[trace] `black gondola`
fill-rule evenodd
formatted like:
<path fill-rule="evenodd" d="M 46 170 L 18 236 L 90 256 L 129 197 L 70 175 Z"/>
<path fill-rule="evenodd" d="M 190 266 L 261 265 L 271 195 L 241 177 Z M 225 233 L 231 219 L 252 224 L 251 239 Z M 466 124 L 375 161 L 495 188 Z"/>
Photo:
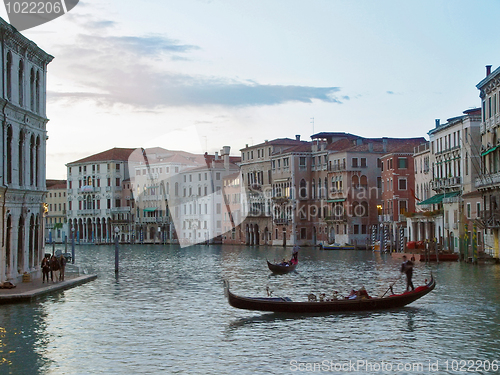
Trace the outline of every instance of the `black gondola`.
<path fill-rule="evenodd" d="M 294 271 L 298 264 L 298 246 L 294 246 L 292 257 L 289 262 L 285 261 L 281 263 L 272 263 L 267 260 L 267 263 L 268 267 L 273 273 L 278 274 L 285 274 Z"/>
<path fill-rule="evenodd" d="M 285 274 L 294 271 L 298 263 L 291 263 L 287 262 L 287 265 L 271 263 L 267 260 L 268 267 L 273 273 L 278 274 Z"/>
<path fill-rule="evenodd" d="M 232 293 L 229 288 L 229 282 L 224 279 L 225 294 L 230 305 L 236 308 L 251 310 L 274 312 L 297 313 L 322 313 L 337 312 L 364 311 L 400 308 L 405 306 L 424 296 L 433 290 L 436 284 L 434 279 L 431 275 L 431 281 L 425 285 L 417 287 L 414 291 L 398 294 L 394 294 L 384 297 L 379 297 L 352 299 L 340 299 L 332 301 L 308 302 L 295 302 L 287 297 L 270 297 L 266 298 L 244 297 L 238 296 Z"/>

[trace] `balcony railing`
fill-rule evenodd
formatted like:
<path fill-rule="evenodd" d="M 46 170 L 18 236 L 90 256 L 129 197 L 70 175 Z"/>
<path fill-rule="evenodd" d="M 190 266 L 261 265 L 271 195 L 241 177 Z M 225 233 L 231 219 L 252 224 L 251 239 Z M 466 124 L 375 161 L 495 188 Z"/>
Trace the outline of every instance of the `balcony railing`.
<path fill-rule="evenodd" d="M 482 175 L 475 180 L 475 187 L 479 189 L 480 188 L 482 188 L 497 184 L 500 184 L 500 172 L 496 172 L 498 173 L 490 174 L 486 174 Z"/>
<path fill-rule="evenodd" d="M 337 171 L 344 171 L 348 168 L 346 168 L 346 164 L 333 164 L 328 166 L 328 171 L 336 172 Z"/>
<path fill-rule="evenodd" d="M 458 187 L 461 186 L 461 182 L 462 180 L 460 176 L 456 176 L 456 177 L 443 178 L 430 181 L 431 189 L 436 190 L 440 190 L 444 188 Z"/>
<path fill-rule="evenodd" d="M 111 213 L 126 213 L 131 211 L 131 207 L 129 206 L 125 206 L 127 207 L 116 207 L 111 209 Z"/>
<path fill-rule="evenodd" d="M 500 228 L 500 212 L 499 208 L 494 210 L 483 210 L 480 215 L 480 219 L 482 220 L 486 228 Z"/>
<path fill-rule="evenodd" d="M 347 215 L 345 214 L 341 215 L 337 215 L 327 216 L 325 217 L 325 221 L 330 222 L 342 222 L 347 221 Z"/>
<path fill-rule="evenodd" d="M 100 192 L 100 187 L 85 186 L 81 186 L 83 187 L 79 188 L 79 193 L 95 193 Z"/>
<path fill-rule="evenodd" d="M 275 224 L 278 225 L 288 225 L 289 221 L 287 218 L 275 218 L 274 221 Z"/>
<path fill-rule="evenodd" d="M 101 210 L 95 209 L 83 209 L 81 210 L 77 210 L 77 215 L 96 215 Z"/>

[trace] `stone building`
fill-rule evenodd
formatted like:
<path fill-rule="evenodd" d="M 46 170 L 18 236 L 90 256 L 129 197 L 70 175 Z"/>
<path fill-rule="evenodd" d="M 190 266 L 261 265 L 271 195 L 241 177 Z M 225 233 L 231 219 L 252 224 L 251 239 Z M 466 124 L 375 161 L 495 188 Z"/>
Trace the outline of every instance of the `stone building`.
<path fill-rule="evenodd" d="M 65 243 L 69 236 L 66 213 L 67 209 L 67 185 L 65 180 L 46 180 L 47 187 L 46 206 L 47 211 L 45 217 L 45 241 L 47 244 L 52 243 Z"/>
<path fill-rule="evenodd" d="M 476 86 L 480 92 L 481 104 L 480 132 L 481 140 L 481 174 L 476 178 L 475 186 L 481 194 L 482 202 L 480 213 L 472 204 L 472 210 L 476 211 L 475 215 L 479 216 L 485 233 L 485 250 L 491 249 L 491 255 L 498 259 L 500 254 L 500 148 L 500 67 L 492 72 L 490 64 L 486 68 L 486 77 L 482 80 Z"/>
<path fill-rule="evenodd" d="M 1 236 L 0 281 L 17 280 L 25 273 L 40 276 L 40 263 L 43 256 L 43 226 L 44 204 L 46 193 L 45 177 L 46 143 L 47 136 L 46 93 L 47 66 L 54 58 L 45 52 L 2 19 L 0 19 L 0 32 L 2 36 L 0 47 L 2 58 L 1 90 L 0 97 L 3 140 L 0 144 L 1 161 L 0 168 L 0 232 Z"/>
<path fill-rule="evenodd" d="M 68 206 L 67 213 L 69 230 L 77 243 L 104 243 L 113 241 L 115 227 L 119 227 L 120 241 L 129 242 L 132 236 L 128 223 L 134 219 L 130 199 L 124 199 L 124 182 L 130 178 L 128 165 L 129 157 L 135 149 L 129 148 L 114 148 L 67 164 L 67 188 Z"/>

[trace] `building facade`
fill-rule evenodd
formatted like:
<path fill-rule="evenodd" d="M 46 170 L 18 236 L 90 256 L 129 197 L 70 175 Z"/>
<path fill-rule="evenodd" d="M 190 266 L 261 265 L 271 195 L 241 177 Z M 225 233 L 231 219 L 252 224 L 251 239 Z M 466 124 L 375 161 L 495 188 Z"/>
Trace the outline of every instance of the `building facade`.
<path fill-rule="evenodd" d="M 129 242 L 132 236 L 128 223 L 133 219 L 130 205 L 131 201 L 123 196 L 124 188 L 123 182 L 129 180 L 128 160 L 134 149 L 128 148 L 114 148 L 67 164 L 67 187 L 68 207 L 67 211 L 68 223 L 68 228 L 77 243 L 107 243 L 112 242 L 115 234 L 115 228 L 118 228 L 121 241 Z"/>
<path fill-rule="evenodd" d="M 47 136 L 46 125 L 48 121 L 46 114 L 46 91 L 47 65 L 54 59 L 1 18 L 0 21 L 2 65 L 0 100 L 2 107 L 2 134 L 3 140 L 0 144 L 1 159 L 0 170 L 0 205 L 1 209 L 0 224 L 2 238 L 0 264 L 0 281 L 17 280 L 26 272 L 36 276 L 40 274 L 40 263 L 43 256 L 43 225 L 44 205 L 46 192 L 45 179 L 46 142 Z"/>
<path fill-rule="evenodd" d="M 47 184 L 46 209 L 47 211 L 45 215 L 45 241 L 47 244 L 56 243 L 66 243 L 67 240 L 70 233 L 68 229 L 66 213 L 67 209 L 67 185 L 65 180 L 60 181 L 58 180 L 47 180 L 46 184 Z"/>
<path fill-rule="evenodd" d="M 493 257 L 499 259 L 500 213 L 500 119 L 500 67 L 492 72 L 490 66 L 486 66 L 486 77 L 480 82 L 476 86 L 480 92 L 481 104 L 480 134 L 481 138 L 481 174 L 476 178 L 475 185 L 477 189 L 481 194 L 482 201 L 481 202 L 482 206 L 480 212 L 476 209 L 476 215 L 478 215 L 484 229 L 484 243 L 485 250 L 490 252 Z"/>
<path fill-rule="evenodd" d="M 407 221 L 412 230 L 410 236 L 411 241 L 435 240 L 442 249 L 453 252 L 461 252 L 465 257 L 471 245 L 468 239 L 474 225 L 472 214 L 467 214 L 467 208 L 479 199 L 474 193 L 475 189 L 475 182 L 480 172 L 480 108 L 463 111 L 463 115 L 449 119 L 443 124 L 436 120 L 434 129 L 428 131 L 430 150 L 429 160 L 432 173 L 430 184 L 432 192 L 430 197 L 420 201 L 417 205 L 419 211 Z"/>

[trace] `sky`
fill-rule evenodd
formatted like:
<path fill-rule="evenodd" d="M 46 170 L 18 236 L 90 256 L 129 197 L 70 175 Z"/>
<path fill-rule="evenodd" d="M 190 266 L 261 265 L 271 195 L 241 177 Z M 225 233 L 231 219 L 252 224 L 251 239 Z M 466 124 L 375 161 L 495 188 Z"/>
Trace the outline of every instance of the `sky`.
<path fill-rule="evenodd" d="M 276 138 L 301 136 L 306 141 L 315 133 L 324 131 L 347 132 L 366 137 L 426 137 L 438 118 L 443 122 L 481 104 L 476 86 L 485 76 L 485 65 L 500 66 L 500 50 L 495 42 L 498 34 L 497 17 L 500 12 L 500 2 L 493 0 L 474 1 L 304 0 L 83 0 L 66 15 L 21 33 L 55 58 L 48 66 L 47 101 L 47 179 L 66 179 L 66 163 L 115 147 L 163 147 L 169 149 L 213 153 L 228 144 L 232 155 L 238 155 L 241 148 Z M 6 11 L 2 7 L 0 16 L 7 20 Z"/>

